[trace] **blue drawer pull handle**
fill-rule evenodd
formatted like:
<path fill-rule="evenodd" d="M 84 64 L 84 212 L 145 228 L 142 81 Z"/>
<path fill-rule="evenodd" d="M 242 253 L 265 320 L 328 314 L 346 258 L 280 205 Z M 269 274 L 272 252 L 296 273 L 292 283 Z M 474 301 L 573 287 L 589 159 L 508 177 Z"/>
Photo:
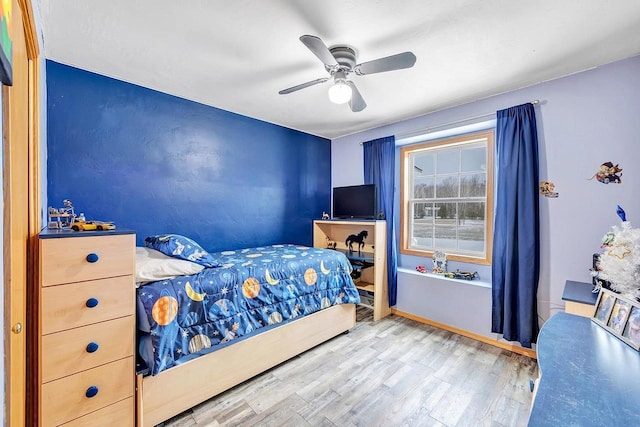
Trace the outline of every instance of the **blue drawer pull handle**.
<path fill-rule="evenodd" d="M 97 395 L 99 390 L 98 391 L 98 387 L 94 386 L 90 386 L 86 391 L 85 395 L 86 395 L 87 398 L 91 398 Z"/>
<path fill-rule="evenodd" d="M 99 346 L 98 343 L 94 342 L 90 342 L 86 347 L 86 351 L 89 353 L 93 353 L 98 350 Z"/>
<path fill-rule="evenodd" d="M 99 300 L 96 298 L 89 298 L 86 302 L 86 306 L 90 308 L 96 307 L 99 303 Z"/>
<path fill-rule="evenodd" d="M 94 263 L 98 261 L 99 260 L 99 256 L 98 255 L 94 253 L 91 253 L 86 256 L 86 260 L 90 263 Z"/>

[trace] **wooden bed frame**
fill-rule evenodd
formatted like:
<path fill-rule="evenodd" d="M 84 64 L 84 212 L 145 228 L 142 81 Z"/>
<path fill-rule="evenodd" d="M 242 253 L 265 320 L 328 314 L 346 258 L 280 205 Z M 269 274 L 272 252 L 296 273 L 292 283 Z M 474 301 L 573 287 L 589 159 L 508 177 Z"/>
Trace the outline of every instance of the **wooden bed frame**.
<path fill-rule="evenodd" d="M 328 308 L 269 330 L 162 372 L 155 376 L 146 376 L 138 375 L 136 380 L 137 418 L 136 425 L 142 427 L 157 425 L 178 414 L 269 369 L 355 326 L 355 304 L 343 304 Z"/>

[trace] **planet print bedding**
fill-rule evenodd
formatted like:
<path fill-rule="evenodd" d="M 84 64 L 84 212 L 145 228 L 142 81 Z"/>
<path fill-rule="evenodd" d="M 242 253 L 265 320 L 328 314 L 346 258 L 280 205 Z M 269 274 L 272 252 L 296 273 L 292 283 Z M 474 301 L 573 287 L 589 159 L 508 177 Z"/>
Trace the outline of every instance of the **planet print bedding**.
<path fill-rule="evenodd" d="M 344 253 L 332 250 L 284 244 L 211 253 L 218 267 L 205 269 L 194 275 L 148 283 L 137 290 L 139 342 L 138 351 L 152 376 L 166 369 L 273 327 L 334 305 L 359 302 L 359 295 L 350 275 L 352 268 Z"/>

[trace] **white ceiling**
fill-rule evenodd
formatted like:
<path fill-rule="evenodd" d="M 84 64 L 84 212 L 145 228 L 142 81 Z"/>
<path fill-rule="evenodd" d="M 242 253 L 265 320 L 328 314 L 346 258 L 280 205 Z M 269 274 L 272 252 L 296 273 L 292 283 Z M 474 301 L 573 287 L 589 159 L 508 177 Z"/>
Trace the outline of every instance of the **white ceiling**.
<path fill-rule="evenodd" d="M 332 139 L 555 78 L 640 54 L 640 0 L 549 0 L 527 1 L 499 0 L 289 0 L 194 0 L 190 1 L 148 0 L 38 0 L 43 27 L 45 58 L 233 112 Z M 368 105 L 364 111 L 355 113 L 346 105 L 331 104 L 327 96 L 328 82 L 282 96 L 277 91 L 328 75 L 322 63 L 298 39 L 303 34 L 319 36 L 327 46 L 344 43 L 357 49 L 359 63 L 410 50 L 418 57 L 414 68 L 364 76 L 350 75 Z"/>

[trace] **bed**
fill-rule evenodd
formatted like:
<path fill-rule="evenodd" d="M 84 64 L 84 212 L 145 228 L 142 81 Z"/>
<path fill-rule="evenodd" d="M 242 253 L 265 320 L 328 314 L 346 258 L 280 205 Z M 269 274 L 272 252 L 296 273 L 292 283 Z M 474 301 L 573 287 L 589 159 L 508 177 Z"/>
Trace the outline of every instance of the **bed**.
<path fill-rule="evenodd" d="M 140 357 L 146 369 L 137 374 L 137 426 L 154 426 L 210 398 L 355 326 L 355 304 L 359 302 L 358 293 L 350 277 L 351 265 L 341 252 L 295 245 L 274 245 L 208 254 L 194 242 L 177 235 L 147 237 L 147 251 L 160 251 L 174 260 L 179 257 L 191 269 L 196 263 L 198 272 L 149 282 L 137 288 L 139 342 L 138 346 Z M 170 269 L 168 275 L 176 273 Z"/>

